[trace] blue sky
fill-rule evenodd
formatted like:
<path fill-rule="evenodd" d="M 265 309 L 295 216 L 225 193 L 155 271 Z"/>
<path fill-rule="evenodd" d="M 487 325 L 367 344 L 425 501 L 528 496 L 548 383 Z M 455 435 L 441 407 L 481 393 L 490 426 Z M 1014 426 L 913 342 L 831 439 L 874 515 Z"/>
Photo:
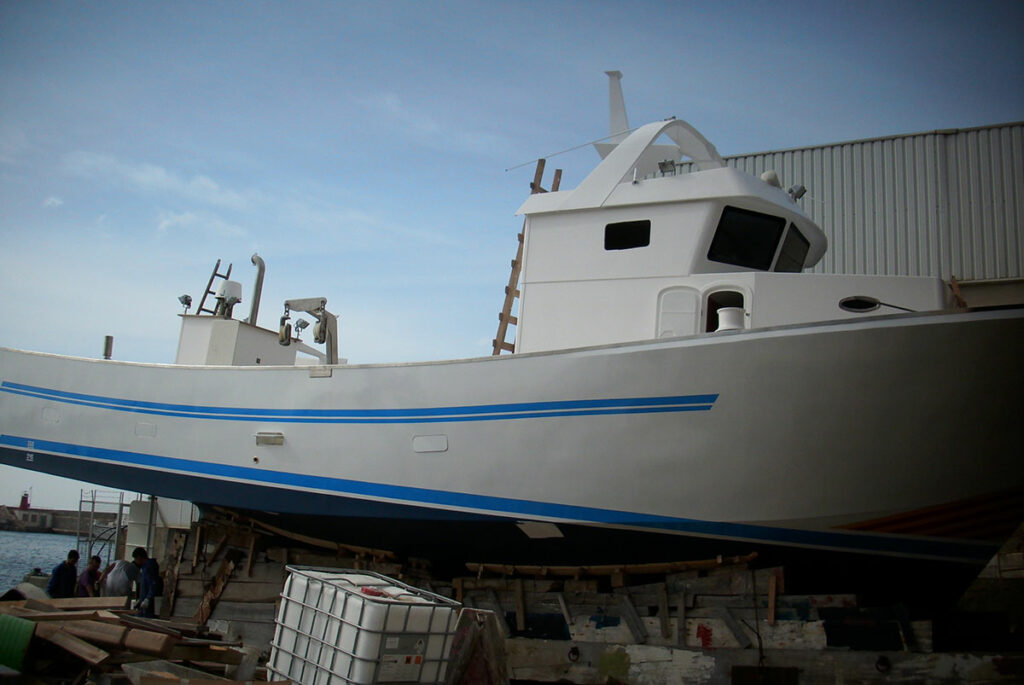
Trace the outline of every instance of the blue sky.
<path fill-rule="evenodd" d="M 606 69 L 621 69 L 630 122 L 633 126 L 674 115 L 692 122 L 724 155 L 935 129 L 967 127 L 1024 119 L 1024 2 L 696 2 L 261 2 L 92 3 L 7 1 L 0 4 L 0 346 L 99 357 L 104 334 L 114 335 L 116 359 L 172 362 L 177 336 L 178 294 L 198 296 L 217 257 L 234 263 L 247 302 L 254 272 L 248 257 L 257 250 L 268 265 L 260 322 L 274 327 L 284 298 L 324 295 L 340 318 L 341 355 L 357 363 L 488 355 L 521 221 L 512 215 L 527 193 L 533 167 L 504 169 L 608 134 Z M 22 488 L 34 485 L 40 506 L 68 490 L 38 476 L 4 467 L 0 502 L 14 502 Z M 585 149 L 549 161 L 565 170 L 563 186 L 576 185 L 598 158 Z"/>

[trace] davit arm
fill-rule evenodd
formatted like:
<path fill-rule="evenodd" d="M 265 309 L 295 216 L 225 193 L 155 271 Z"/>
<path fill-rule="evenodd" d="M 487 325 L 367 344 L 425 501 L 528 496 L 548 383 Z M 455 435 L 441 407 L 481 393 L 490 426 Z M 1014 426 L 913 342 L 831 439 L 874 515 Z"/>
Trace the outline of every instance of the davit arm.
<path fill-rule="evenodd" d="M 330 365 L 337 364 L 338 355 L 337 317 L 326 309 L 326 298 L 320 297 L 285 300 L 284 304 L 284 314 L 280 319 L 279 340 L 280 344 L 286 346 L 292 343 L 292 326 L 289 322 L 291 310 L 307 313 L 316 318 L 317 322 L 313 327 L 313 332 L 315 343 L 326 344 L 326 364 Z"/>

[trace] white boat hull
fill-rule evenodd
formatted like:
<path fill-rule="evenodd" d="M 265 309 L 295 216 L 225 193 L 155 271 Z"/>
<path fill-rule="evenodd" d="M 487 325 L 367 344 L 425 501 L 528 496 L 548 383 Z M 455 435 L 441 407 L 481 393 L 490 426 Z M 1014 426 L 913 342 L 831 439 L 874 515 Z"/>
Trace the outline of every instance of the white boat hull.
<path fill-rule="evenodd" d="M 191 367 L 98 361 L 0 349 L 0 461 L 7 464 L 213 505 L 326 517 L 435 521 L 441 526 L 473 521 L 546 521 L 557 525 L 978 563 L 988 559 L 1001 530 L 1018 521 L 1024 488 L 1023 362 L 1018 348 L 1024 334 L 1022 309 L 885 317 L 537 354 L 418 364 L 335 367 L 328 378 L 321 367 Z M 958 502 L 999 501 L 999 511 L 976 523 L 958 516 Z M 913 529 L 904 535 L 898 517 L 927 510 L 943 512 Z M 946 535 L 951 515 L 960 527 Z"/>

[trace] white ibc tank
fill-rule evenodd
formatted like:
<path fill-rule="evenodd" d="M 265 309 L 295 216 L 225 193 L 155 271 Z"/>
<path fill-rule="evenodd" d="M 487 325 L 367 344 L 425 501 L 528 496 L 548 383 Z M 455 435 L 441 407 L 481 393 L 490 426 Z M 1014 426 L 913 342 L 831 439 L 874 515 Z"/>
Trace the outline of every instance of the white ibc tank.
<path fill-rule="evenodd" d="M 457 602 L 407 585 L 376 573 L 288 566 L 289 575 L 282 595 L 271 653 L 267 666 L 269 679 L 285 678 L 304 685 L 391 683 L 443 683 L 459 606 Z"/>

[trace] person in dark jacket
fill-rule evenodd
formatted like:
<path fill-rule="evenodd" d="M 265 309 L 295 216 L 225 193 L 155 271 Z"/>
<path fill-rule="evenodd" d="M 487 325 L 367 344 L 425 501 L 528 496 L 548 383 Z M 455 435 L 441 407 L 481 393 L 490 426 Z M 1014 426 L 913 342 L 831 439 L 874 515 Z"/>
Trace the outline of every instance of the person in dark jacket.
<path fill-rule="evenodd" d="M 140 617 L 155 618 L 155 597 L 162 595 L 162 585 L 158 563 L 153 559 L 149 558 L 146 550 L 141 547 L 136 547 L 132 554 L 133 562 L 140 570 L 139 579 L 139 593 L 136 608 Z"/>
<path fill-rule="evenodd" d="M 78 575 L 76 566 L 80 555 L 77 550 L 73 549 L 68 552 L 67 558 L 53 569 L 46 591 L 53 598 L 70 598 L 75 596 L 76 586 Z"/>

